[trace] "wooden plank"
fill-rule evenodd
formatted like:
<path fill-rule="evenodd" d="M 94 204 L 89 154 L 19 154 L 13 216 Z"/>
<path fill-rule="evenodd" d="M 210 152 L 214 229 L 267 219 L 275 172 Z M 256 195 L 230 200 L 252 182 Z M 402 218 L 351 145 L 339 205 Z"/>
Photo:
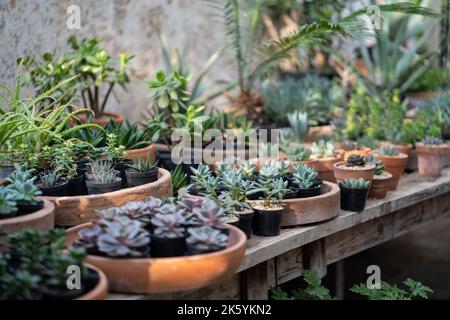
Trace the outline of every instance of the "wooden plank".
<path fill-rule="evenodd" d="M 412 207 L 403 209 L 386 216 L 360 224 L 351 228 L 329 236 L 325 239 L 326 251 L 326 264 L 328 265 L 377 245 L 423 226 L 439 218 L 449 216 L 450 214 L 450 192 L 449 193 L 424 201 Z"/>
<path fill-rule="evenodd" d="M 267 264 L 268 263 L 264 262 L 247 270 L 244 272 L 246 281 L 245 286 L 246 291 L 244 299 L 249 300 L 268 300 L 268 293 L 269 289 L 268 282 Z"/>
<path fill-rule="evenodd" d="M 302 273 L 303 265 L 304 261 L 303 260 L 303 248 L 300 247 L 287 252 L 275 258 L 276 264 L 276 285 L 275 286 L 279 285 L 296 278 L 300 277 Z"/>
<path fill-rule="evenodd" d="M 303 251 L 304 251 L 305 267 L 310 270 L 314 270 L 318 272 L 319 276 L 322 278 L 327 274 L 326 261 L 326 248 L 324 239 L 321 239 L 305 245 Z"/>

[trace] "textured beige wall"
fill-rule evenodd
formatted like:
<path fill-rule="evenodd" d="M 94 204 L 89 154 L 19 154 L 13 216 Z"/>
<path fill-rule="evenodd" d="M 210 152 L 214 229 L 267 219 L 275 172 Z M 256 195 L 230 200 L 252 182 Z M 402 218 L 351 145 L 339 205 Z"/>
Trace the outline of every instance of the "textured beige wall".
<path fill-rule="evenodd" d="M 128 93 L 118 90 L 121 100 L 117 103 L 111 99 L 107 109 L 122 113 L 136 121 L 140 113 L 147 105 L 147 89 L 141 80 L 154 75 L 155 71 L 162 67 L 159 45 L 155 31 L 151 24 L 152 19 L 156 16 L 160 17 L 161 25 L 169 41 L 175 46 L 182 47 L 185 41 L 189 41 L 191 69 L 193 73 L 198 70 L 219 45 L 220 38 L 218 25 L 209 20 L 209 10 L 201 0 L 0 0 L 0 81 L 12 84 L 15 78 L 16 58 L 25 55 L 40 55 L 47 51 L 61 52 L 66 46 L 66 40 L 71 35 L 94 36 L 102 38 L 106 49 L 114 55 L 124 51 L 136 55 L 131 64 L 136 71 Z M 78 5 L 81 10 L 81 30 L 69 30 L 66 26 L 66 8 L 71 5 Z M 217 65 L 210 77 L 222 77 L 225 65 Z"/>

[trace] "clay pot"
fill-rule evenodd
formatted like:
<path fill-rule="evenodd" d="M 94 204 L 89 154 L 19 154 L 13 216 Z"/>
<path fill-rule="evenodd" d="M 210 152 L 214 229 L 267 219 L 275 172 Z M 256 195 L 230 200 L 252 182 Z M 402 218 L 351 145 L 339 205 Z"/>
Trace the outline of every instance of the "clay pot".
<path fill-rule="evenodd" d="M 318 222 L 331 219 L 339 214 L 340 202 L 340 191 L 338 186 L 333 183 L 324 181 L 321 194 L 317 196 L 308 198 L 286 199 L 282 201 L 286 206 L 286 209 L 282 216 L 281 226 L 294 226 Z"/>
<path fill-rule="evenodd" d="M 369 181 L 369 184 L 371 184 L 373 179 L 374 173 L 376 166 L 371 163 L 366 163 L 367 168 L 351 169 L 345 167 L 346 161 L 341 161 L 336 163 L 333 165 L 335 177 L 338 183 L 339 183 L 346 179 L 352 178 L 356 179 L 363 178 Z"/>
<path fill-rule="evenodd" d="M 342 159 L 341 155 L 337 155 L 333 158 L 326 158 L 314 160 L 309 160 L 305 162 L 306 165 L 310 167 L 315 169 L 318 173 L 318 176 L 321 180 L 336 183 L 336 181 L 333 168 L 334 164 L 342 160 Z"/>
<path fill-rule="evenodd" d="M 440 176 L 444 166 L 447 163 L 449 155 L 449 147 L 447 144 L 435 145 L 425 145 L 422 143 L 417 143 L 416 148 L 418 156 L 419 171 L 419 175 L 424 176 L 429 176 L 436 177 Z"/>
<path fill-rule="evenodd" d="M 418 159 L 417 152 L 415 148 L 414 148 L 412 149 L 411 149 L 409 154 L 407 163 L 405 169 L 409 171 L 414 171 L 418 170 Z"/>
<path fill-rule="evenodd" d="M 127 159 L 136 160 L 140 158 L 154 162 L 156 161 L 156 155 L 154 146 L 151 143 L 150 145 L 144 148 L 128 150 L 125 151 L 125 158 Z"/>
<path fill-rule="evenodd" d="M 387 171 L 383 171 L 383 175 L 374 175 L 371 187 L 370 188 L 368 197 L 370 198 L 383 199 L 386 197 L 393 175 Z"/>
<path fill-rule="evenodd" d="M 172 196 L 172 186 L 170 173 L 166 170 L 159 168 L 159 177 L 157 181 L 141 186 L 123 189 L 117 191 L 95 195 L 91 195 L 67 197 L 48 197 L 55 205 L 55 222 L 57 226 L 72 226 L 92 221 L 97 219 L 96 210 L 114 207 L 121 206 L 130 201 L 142 201 L 151 196 L 155 197 L 168 196 Z"/>
<path fill-rule="evenodd" d="M 388 190 L 396 190 L 400 179 L 405 169 L 407 163 L 408 157 L 405 153 L 400 153 L 396 156 L 383 156 L 377 153 L 376 155 L 378 159 L 382 162 L 385 167 L 385 170 L 393 175 L 392 179 L 390 181 Z"/>
<path fill-rule="evenodd" d="M 304 140 L 304 142 L 312 142 L 316 141 L 322 137 L 326 136 L 328 137 L 332 136 L 333 132 L 332 127 L 331 125 L 324 125 L 320 126 L 313 126 L 308 129 L 308 131 L 307 135 Z"/>
<path fill-rule="evenodd" d="M 357 149 L 345 151 L 344 154 L 344 161 L 346 161 L 350 155 L 356 155 L 368 157 L 369 154 L 371 150 L 370 148 L 365 147 L 363 148 Z"/>
<path fill-rule="evenodd" d="M 448 155 L 447 160 L 444 166 L 449 166 L 450 164 L 450 140 L 446 140 L 446 144 L 447 144 L 449 148 L 448 149 Z"/>
<path fill-rule="evenodd" d="M 103 271 L 102 271 L 96 267 L 90 264 L 85 264 L 88 268 L 93 270 L 98 274 L 99 280 L 97 284 L 93 289 L 81 296 L 75 299 L 76 300 L 105 300 L 108 294 L 108 281 L 106 276 Z"/>
<path fill-rule="evenodd" d="M 130 293 L 163 293 L 192 290 L 222 282 L 232 276 L 237 270 L 243 259 L 246 247 L 246 235 L 236 227 L 228 225 L 229 233 L 229 241 L 225 250 L 199 255 L 164 258 L 132 258 L 116 259 L 107 257 L 87 255 L 86 262 L 102 270 L 108 278 L 111 291 Z M 77 239 L 79 230 L 84 228 L 91 227 L 91 222 L 71 228 L 66 231 L 66 243 L 71 244 Z"/>
<path fill-rule="evenodd" d="M 48 201 L 44 201 L 44 205 L 43 208 L 35 212 L 18 216 L 13 217 L 4 219 L 0 219 L 0 228 L 8 234 L 12 234 L 26 229 L 33 229 L 37 230 L 44 231 L 54 228 L 55 211 L 55 207 L 52 202 Z"/>

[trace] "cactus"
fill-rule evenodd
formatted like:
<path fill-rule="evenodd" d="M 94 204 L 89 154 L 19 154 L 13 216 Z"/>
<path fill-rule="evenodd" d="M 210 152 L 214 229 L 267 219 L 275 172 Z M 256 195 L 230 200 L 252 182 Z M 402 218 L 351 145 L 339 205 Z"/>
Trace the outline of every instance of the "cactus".
<path fill-rule="evenodd" d="M 349 189 L 368 189 L 369 187 L 369 181 L 362 178 L 357 179 L 351 178 L 347 179 L 344 179 L 340 184 L 340 186 Z"/>

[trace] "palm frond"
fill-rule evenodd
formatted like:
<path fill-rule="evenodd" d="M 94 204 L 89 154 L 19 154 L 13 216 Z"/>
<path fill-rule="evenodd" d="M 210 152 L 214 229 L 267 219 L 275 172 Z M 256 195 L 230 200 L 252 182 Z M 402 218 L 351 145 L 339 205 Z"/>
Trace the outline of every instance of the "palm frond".
<path fill-rule="evenodd" d="M 377 5 L 381 12 L 394 12 L 399 13 L 419 15 L 433 17 L 439 17 L 440 15 L 433 10 L 429 8 L 421 6 L 417 4 L 409 2 L 397 2 L 399 3 L 385 4 L 381 4 Z M 367 7 L 360 10 L 353 12 L 349 15 L 342 19 L 341 21 L 346 20 L 352 20 L 357 17 L 362 15 L 367 14 Z"/>

